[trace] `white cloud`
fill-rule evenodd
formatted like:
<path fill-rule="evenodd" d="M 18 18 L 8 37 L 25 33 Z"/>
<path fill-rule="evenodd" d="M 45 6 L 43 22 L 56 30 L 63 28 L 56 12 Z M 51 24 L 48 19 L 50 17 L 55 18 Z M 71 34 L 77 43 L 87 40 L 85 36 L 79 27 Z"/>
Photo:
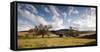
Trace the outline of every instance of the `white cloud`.
<path fill-rule="evenodd" d="M 90 8 L 91 15 L 94 15 L 95 17 L 96 13 L 96 9 L 94 8 Z"/>
<path fill-rule="evenodd" d="M 53 22 L 52 20 L 51 25 L 53 26 L 52 30 L 56 30 L 63 29 L 65 28 L 63 22 L 63 20 L 56 16 L 53 16 L 53 20 L 52 18 Z"/>
<path fill-rule="evenodd" d="M 80 17 L 72 21 L 72 19 L 67 19 L 67 16 L 72 16 L 70 15 L 77 14 L 78 16 L 79 12 L 79 11 L 73 7 L 69 7 L 69 9 L 70 9 L 68 13 L 67 12 L 61 13 L 64 15 L 64 19 L 60 17 L 62 16 L 61 15 L 58 11 L 60 10 L 56 8 L 56 6 L 49 5 L 49 9 L 45 7 L 44 9 L 47 13 L 51 14 L 52 13 L 53 14 L 52 19 L 50 22 L 47 22 L 43 17 L 36 15 L 34 15 L 38 13 L 38 10 L 34 7 L 36 6 L 30 5 L 26 5 L 29 7 L 26 7 L 30 9 L 33 11 L 23 10 L 22 10 L 20 5 L 18 5 L 18 13 L 23 17 L 34 23 L 35 23 L 35 25 L 41 24 L 46 25 L 52 25 L 53 28 L 50 30 L 53 30 L 64 29 L 67 24 L 64 24 L 65 19 L 68 21 L 65 23 L 71 23 L 72 26 L 75 26 L 79 28 L 79 30 L 96 30 L 96 23 L 95 19 L 96 21 L 95 8 L 91 8 L 88 10 L 86 10 L 86 13 L 82 15 L 80 15 Z M 34 28 L 34 24 L 33 26 L 30 22 L 26 21 L 28 22 L 25 21 L 21 21 L 23 22 L 17 23 L 19 24 L 18 27 L 18 31 L 27 30 L 31 28 Z"/>
<path fill-rule="evenodd" d="M 96 19 L 95 10 L 93 8 L 93 11 L 91 7 L 90 10 L 86 10 L 86 13 L 82 15 L 77 19 L 73 21 L 74 24 L 78 24 L 79 26 L 79 30 L 88 30 L 95 31 L 96 29 Z M 92 13 L 92 15 L 90 14 L 88 13 Z"/>
<path fill-rule="evenodd" d="M 63 18 L 66 19 L 68 15 L 65 11 L 64 13 L 61 14 L 65 17 Z"/>
<path fill-rule="evenodd" d="M 18 31 L 30 30 L 28 29 L 33 28 L 34 28 L 34 25 L 28 22 L 29 21 L 21 20 L 19 18 L 18 23 Z"/>
<path fill-rule="evenodd" d="M 54 15 L 59 16 L 61 15 L 57 12 L 57 8 L 55 6 L 49 5 L 49 7 L 51 11 L 53 14 Z"/>
<path fill-rule="evenodd" d="M 39 16 L 36 15 L 27 10 L 23 10 L 19 7 L 21 7 L 20 5 L 18 8 L 18 13 L 23 17 L 29 20 L 29 21 L 33 21 L 31 22 L 35 23 L 35 25 L 41 24 L 46 25 L 48 24 L 43 17 Z M 20 30 L 18 31 L 27 29 L 31 28 L 27 26 L 28 24 L 29 23 L 25 24 L 24 29 L 22 25 L 22 27 L 20 26 L 18 26 L 18 30 Z M 33 7 L 32 6 L 32 8 L 33 8 Z M 36 10 L 36 9 L 35 8 L 35 10 Z M 31 25 L 30 24 L 30 26 L 31 26 Z M 33 26 L 33 25 L 32 24 L 32 26 Z"/>
<path fill-rule="evenodd" d="M 30 27 L 26 26 L 20 26 L 19 28 L 18 26 L 18 31 L 23 31 L 31 29 Z"/>
<path fill-rule="evenodd" d="M 48 13 L 50 13 L 49 9 L 46 7 L 43 9 Z"/>
<path fill-rule="evenodd" d="M 48 23 L 47 20 L 46 22 L 44 18 L 40 16 L 36 16 L 35 20 L 39 23 L 38 24 L 48 25 Z"/>
<path fill-rule="evenodd" d="M 74 10 L 73 13 L 74 14 L 78 14 L 79 13 L 78 10 Z"/>
<path fill-rule="evenodd" d="M 66 20 L 69 22 L 67 23 L 71 23 L 71 19 Z"/>
<path fill-rule="evenodd" d="M 52 30 L 56 30 L 63 29 L 65 28 L 63 23 L 63 19 L 60 18 L 60 14 L 58 13 L 58 9 L 54 6 L 49 6 L 50 9 L 53 14 L 52 21 L 50 24 L 51 24 L 53 28 L 52 29 Z"/>
<path fill-rule="evenodd" d="M 70 16 L 74 14 L 78 14 L 80 12 L 73 7 L 69 7 L 69 10 L 68 15 Z"/>
<path fill-rule="evenodd" d="M 38 12 L 38 11 L 33 5 L 29 4 L 25 4 L 25 7 L 33 11 L 30 11 L 34 13 L 37 14 Z"/>

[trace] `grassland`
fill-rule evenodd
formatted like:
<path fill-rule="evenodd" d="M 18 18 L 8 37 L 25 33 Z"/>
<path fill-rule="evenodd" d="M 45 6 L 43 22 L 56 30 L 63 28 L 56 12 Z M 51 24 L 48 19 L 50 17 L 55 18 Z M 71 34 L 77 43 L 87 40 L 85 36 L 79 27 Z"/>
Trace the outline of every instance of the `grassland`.
<path fill-rule="evenodd" d="M 94 39 L 86 39 L 82 38 L 70 37 L 66 37 L 60 38 L 54 37 L 56 38 L 18 38 L 18 49 L 25 48 L 36 48 L 47 47 L 51 47 L 64 46 L 73 46 L 82 45 L 86 45 L 87 44 L 91 45 L 91 42 L 97 43 L 96 42 L 96 40 Z M 90 43 L 90 44 L 89 44 L 89 43 Z"/>

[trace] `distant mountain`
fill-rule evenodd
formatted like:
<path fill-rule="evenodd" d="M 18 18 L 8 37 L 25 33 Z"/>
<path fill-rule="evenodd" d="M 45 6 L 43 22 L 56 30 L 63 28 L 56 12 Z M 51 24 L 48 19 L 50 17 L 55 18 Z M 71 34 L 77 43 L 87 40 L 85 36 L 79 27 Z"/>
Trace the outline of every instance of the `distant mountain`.
<path fill-rule="evenodd" d="M 63 35 L 68 36 L 66 35 L 73 36 L 79 36 L 84 35 L 84 38 L 86 36 L 87 38 L 87 36 L 91 37 L 96 36 L 94 35 L 92 36 L 92 34 L 96 34 L 96 31 L 77 31 L 73 33 L 75 34 L 71 34 L 71 33 L 70 29 L 62 29 L 58 30 L 52 30 L 51 32 L 56 34 L 57 35 Z M 74 31 L 75 31 L 75 30 L 74 29 Z M 90 35 L 91 35 L 91 36 L 90 36 Z"/>
<path fill-rule="evenodd" d="M 20 32 L 30 32 L 28 31 L 17 31 Z"/>
<path fill-rule="evenodd" d="M 61 30 L 56 30 L 59 31 L 70 31 L 70 29 L 59 29 Z"/>
<path fill-rule="evenodd" d="M 57 35 L 67 35 L 70 30 L 71 29 L 62 29 L 58 30 L 55 30 L 49 31 L 56 34 Z"/>
<path fill-rule="evenodd" d="M 66 32 L 70 32 L 70 29 L 61 29 L 57 30 L 51 30 L 51 32 L 61 32 L 65 33 Z M 96 31 L 78 31 L 79 34 L 89 33 L 93 32 L 91 33 L 96 33 Z M 75 31 L 75 30 L 74 29 L 74 31 Z"/>

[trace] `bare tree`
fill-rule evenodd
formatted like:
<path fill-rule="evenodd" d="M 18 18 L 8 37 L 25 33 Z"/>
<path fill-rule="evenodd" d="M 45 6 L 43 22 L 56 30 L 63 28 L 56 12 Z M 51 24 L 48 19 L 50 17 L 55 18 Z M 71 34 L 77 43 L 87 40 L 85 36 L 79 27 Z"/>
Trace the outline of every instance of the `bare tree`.
<path fill-rule="evenodd" d="M 76 30 L 72 27 L 70 27 L 70 36 L 76 37 L 77 35 L 78 37 L 78 30 Z"/>
<path fill-rule="evenodd" d="M 37 36 L 38 35 L 42 35 L 42 38 L 44 38 L 44 35 L 47 35 L 49 31 L 49 29 L 52 27 L 49 25 L 45 25 L 41 24 L 37 26 L 35 26 L 34 30 Z M 48 34 L 48 36 L 49 36 L 49 35 Z"/>

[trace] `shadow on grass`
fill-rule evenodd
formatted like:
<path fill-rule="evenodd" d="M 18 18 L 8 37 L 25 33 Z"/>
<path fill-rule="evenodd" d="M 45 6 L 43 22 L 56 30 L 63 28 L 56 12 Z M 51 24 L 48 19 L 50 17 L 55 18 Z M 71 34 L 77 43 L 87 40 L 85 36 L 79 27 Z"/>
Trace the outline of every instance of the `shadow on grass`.
<path fill-rule="evenodd" d="M 95 41 L 91 41 L 93 42 L 89 42 L 84 45 L 97 45 L 97 42 Z"/>
<path fill-rule="evenodd" d="M 92 34 L 94 35 L 88 35 L 80 37 L 81 38 L 92 39 L 96 39 L 97 38 L 96 34 Z"/>

